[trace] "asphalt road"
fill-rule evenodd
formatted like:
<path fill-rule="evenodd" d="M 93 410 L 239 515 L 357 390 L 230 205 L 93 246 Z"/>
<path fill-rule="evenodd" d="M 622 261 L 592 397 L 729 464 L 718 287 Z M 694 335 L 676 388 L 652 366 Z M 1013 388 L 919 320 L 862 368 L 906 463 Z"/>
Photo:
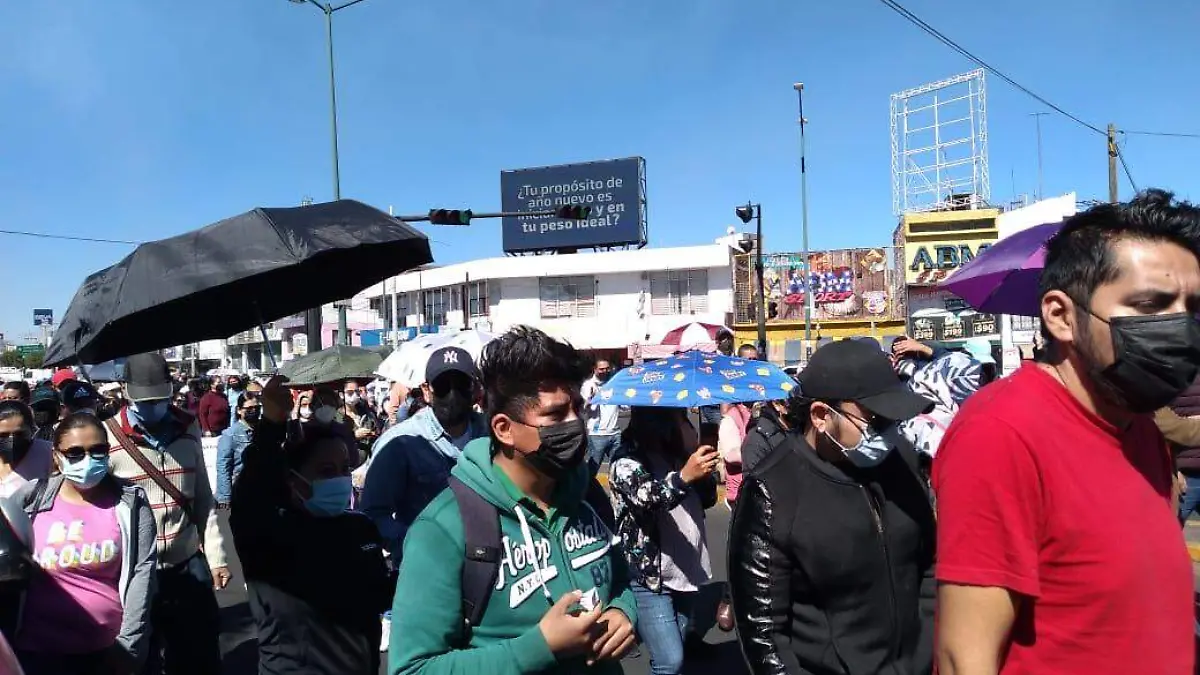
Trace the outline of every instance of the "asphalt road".
<path fill-rule="evenodd" d="M 690 654 L 685 664 L 685 672 L 698 675 L 740 675 L 746 671 L 739 648 L 733 634 L 722 633 L 715 626 L 715 613 L 726 576 L 726 536 L 729 520 L 729 512 L 722 504 L 707 513 L 707 535 L 715 582 L 704 590 L 704 600 L 700 603 L 694 620 L 697 626 L 709 627 L 705 641 L 711 646 L 694 658 Z M 221 645 L 224 658 L 223 672 L 229 675 L 253 675 L 256 671 L 257 663 L 256 642 L 239 563 L 234 555 L 230 555 L 230 566 L 235 578 L 226 590 L 218 593 L 222 623 Z M 649 675 L 649 660 L 644 648 L 638 653 L 624 661 L 624 671 L 629 675 Z M 221 513 L 221 526 L 227 542 L 232 542 L 225 515 Z"/>

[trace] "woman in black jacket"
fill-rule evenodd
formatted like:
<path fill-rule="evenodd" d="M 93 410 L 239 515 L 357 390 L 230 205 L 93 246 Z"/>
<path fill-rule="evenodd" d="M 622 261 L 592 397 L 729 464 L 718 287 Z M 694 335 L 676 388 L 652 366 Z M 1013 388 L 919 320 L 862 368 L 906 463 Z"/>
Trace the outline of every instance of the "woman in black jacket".
<path fill-rule="evenodd" d="M 243 567 L 258 634 L 260 674 L 376 674 L 379 668 L 380 613 L 390 606 L 393 591 L 376 526 L 364 515 L 348 511 L 351 491 L 348 447 L 340 434 L 313 426 L 305 427 L 303 437 L 286 440 L 286 422 L 293 403 L 280 378 L 273 378 L 263 391 L 263 415 L 251 444 L 243 454 L 243 469 L 234 487 L 230 523 Z"/>

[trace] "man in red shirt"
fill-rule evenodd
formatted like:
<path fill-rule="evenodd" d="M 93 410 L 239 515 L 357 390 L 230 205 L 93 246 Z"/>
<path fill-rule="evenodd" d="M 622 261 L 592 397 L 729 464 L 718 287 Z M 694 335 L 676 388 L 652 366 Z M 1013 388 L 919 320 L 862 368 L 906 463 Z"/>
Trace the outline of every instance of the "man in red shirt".
<path fill-rule="evenodd" d="M 1152 189 L 1127 203 L 1100 205 L 1070 218 L 1049 245 L 1039 290 L 1042 330 L 1048 346 L 1044 359 L 986 387 L 966 402 L 947 432 L 932 469 L 938 507 L 938 659 L 940 675 L 1052 673 L 1191 675 L 1193 664 L 1193 583 L 1190 563 L 1171 505 L 1172 458 L 1150 414 L 1183 391 L 1200 370 L 1200 209 Z"/>

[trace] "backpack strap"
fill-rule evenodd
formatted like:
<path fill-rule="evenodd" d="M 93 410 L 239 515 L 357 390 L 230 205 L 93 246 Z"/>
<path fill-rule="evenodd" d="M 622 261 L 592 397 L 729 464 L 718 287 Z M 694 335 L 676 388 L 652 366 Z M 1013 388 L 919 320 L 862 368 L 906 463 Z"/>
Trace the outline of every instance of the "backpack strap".
<path fill-rule="evenodd" d="M 464 530 L 464 558 L 461 576 L 462 613 L 464 622 L 461 646 L 466 647 L 470 640 L 473 628 L 480 624 L 497 578 L 500 562 L 501 536 L 498 512 L 494 506 L 452 474 L 449 480 L 449 485 L 458 505 Z"/>

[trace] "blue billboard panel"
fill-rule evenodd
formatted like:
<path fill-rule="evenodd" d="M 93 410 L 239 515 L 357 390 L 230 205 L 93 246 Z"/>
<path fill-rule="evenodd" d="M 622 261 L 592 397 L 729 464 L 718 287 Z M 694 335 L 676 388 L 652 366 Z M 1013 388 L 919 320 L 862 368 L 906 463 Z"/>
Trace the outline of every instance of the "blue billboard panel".
<path fill-rule="evenodd" d="M 587 206 L 592 210 L 587 220 L 565 220 L 550 216 L 510 217 L 502 218 L 503 248 L 507 253 L 540 250 L 581 248 L 645 243 L 644 160 L 637 157 L 584 163 L 505 171 L 501 172 L 502 210 L 506 212 L 527 212 L 553 210 L 561 206 Z"/>
<path fill-rule="evenodd" d="M 33 323 L 35 327 L 52 326 L 54 325 L 53 318 L 53 311 L 50 309 L 33 309 Z"/>

